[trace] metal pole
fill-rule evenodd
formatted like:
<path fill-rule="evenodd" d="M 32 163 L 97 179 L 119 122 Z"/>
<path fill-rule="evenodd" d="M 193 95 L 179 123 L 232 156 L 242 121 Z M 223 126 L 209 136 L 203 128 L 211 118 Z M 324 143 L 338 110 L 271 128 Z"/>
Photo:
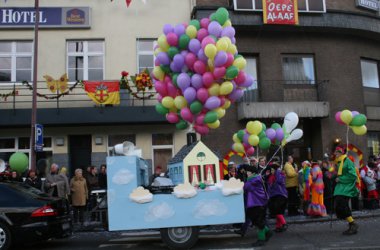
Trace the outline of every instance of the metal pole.
<path fill-rule="evenodd" d="M 36 163 L 35 140 L 35 134 L 37 107 L 37 77 L 38 49 L 38 38 L 39 16 L 39 0 L 35 0 L 35 19 L 34 34 L 33 67 L 33 87 L 32 104 L 31 125 L 30 148 L 30 159 L 31 167 L 30 165 L 31 170 L 36 170 Z"/>

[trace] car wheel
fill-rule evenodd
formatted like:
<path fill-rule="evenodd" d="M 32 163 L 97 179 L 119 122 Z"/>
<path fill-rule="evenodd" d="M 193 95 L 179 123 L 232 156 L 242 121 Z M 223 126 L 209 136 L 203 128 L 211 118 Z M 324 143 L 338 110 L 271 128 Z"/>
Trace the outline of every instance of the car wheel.
<path fill-rule="evenodd" d="M 11 234 L 9 229 L 7 225 L 4 223 L 0 221 L 0 250 L 6 250 L 10 248 L 11 242 Z"/>
<path fill-rule="evenodd" d="M 196 243 L 198 239 L 199 233 L 199 228 L 197 227 L 177 227 L 173 228 L 168 228 L 160 229 L 161 237 L 162 239 L 167 245 L 170 249 L 188 249 L 194 246 Z"/>

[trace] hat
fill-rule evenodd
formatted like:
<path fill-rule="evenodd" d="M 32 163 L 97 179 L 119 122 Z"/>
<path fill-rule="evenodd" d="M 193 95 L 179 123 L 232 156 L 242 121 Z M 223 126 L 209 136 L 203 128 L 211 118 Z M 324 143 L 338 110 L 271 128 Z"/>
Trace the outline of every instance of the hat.
<path fill-rule="evenodd" d="M 339 146 L 338 145 L 335 149 L 335 153 L 339 153 L 344 154 L 344 150 L 345 151 L 343 147 Z"/>
<path fill-rule="evenodd" d="M 311 163 L 310 162 L 306 160 L 307 161 L 303 161 L 301 165 L 304 167 L 305 166 L 311 166 Z"/>
<path fill-rule="evenodd" d="M 228 163 L 228 165 L 232 165 L 236 164 L 232 161 Z"/>

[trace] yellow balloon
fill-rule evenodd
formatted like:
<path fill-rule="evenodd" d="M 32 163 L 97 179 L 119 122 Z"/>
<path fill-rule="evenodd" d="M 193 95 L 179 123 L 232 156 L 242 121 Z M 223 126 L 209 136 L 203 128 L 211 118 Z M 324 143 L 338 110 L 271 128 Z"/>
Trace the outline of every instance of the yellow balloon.
<path fill-rule="evenodd" d="M 349 125 L 351 122 L 353 118 L 352 115 L 351 111 L 350 111 L 346 109 L 347 110 L 343 110 L 341 113 L 340 117 L 343 122 L 347 125 Z"/>
<path fill-rule="evenodd" d="M 197 35 L 197 30 L 195 26 L 191 25 L 189 25 L 186 29 L 186 33 L 190 38 L 191 39 L 196 37 Z"/>
<path fill-rule="evenodd" d="M 214 71 L 214 60 L 212 59 L 208 59 L 208 66 L 210 71 Z"/>
<path fill-rule="evenodd" d="M 223 25 L 222 27 L 224 27 L 222 28 L 226 27 L 232 26 L 231 20 L 229 19 L 227 20 L 226 21 Z"/>
<path fill-rule="evenodd" d="M 187 100 L 182 96 L 177 96 L 176 98 L 175 96 L 174 103 L 175 107 L 180 110 L 183 108 L 187 106 Z"/>
<path fill-rule="evenodd" d="M 209 89 L 208 90 L 209 95 L 212 96 L 219 96 L 220 86 L 218 83 L 213 83 Z"/>
<path fill-rule="evenodd" d="M 246 126 L 247 131 L 251 134 L 258 135 L 262 130 L 262 124 L 261 122 L 256 120 L 257 121 L 249 121 Z"/>
<path fill-rule="evenodd" d="M 226 95 L 230 94 L 233 90 L 233 86 L 232 82 L 228 81 L 224 82 L 223 82 L 220 87 L 220 95 Z"/>
<path fill-rule="evenodd" d="M 229 43 L 228 45 L 228 43 L 226 39 L 225 39 L 222 38 L 218 40 L 216 44 L 216 47 L 218 51 L 227 51 Z"/>
<path fill-rule="evenodd" d="M 155 66 L 157 67 L 154 67 L 153 71 L 153 75 L 158 79 L 162 81 L 164 78 L 165 74 L 159 66 Z"/>
<path fill-rule="evenodd" d="M 219 127 L 220 125 L 220 121 L 218 120 L 214 121 L 216 122 L 211 123 L 207 123 L 207 126 L 212 129 L 215 129 Z"/>
<path fill-rule="evenodd" d="M 246 59 L 245 61 L 244 57 L 239 57 L 235 59 L 233 63 L 233 65 L 237 67 L 239 70 L 243 70 L 246 66 Z"/>
<path fill-rule="evenodd" d="M 245 153 L 243 144 L 241 143 L 234 143 L 232 147 L 233 149 L 234 150 L 239 153 Z"/>
<path fill-rule="evenodd" d="M 165 52 L 169 49 L 170 45 L 167 42 L 166 36 L 163 34 L 161 35 L 160 35 L 157 41 L 158 44 L 161 49 Z"/>
<path fill-rule="evenodd" d="M 227 52 L 228 52 L 234 55 L 237 53 L 237 49 L 236 45 L 232 44 L 231 43 L 228 47 Z"/>
<path fill-rule="evenodd" d="M 259 140 L 260 140 L 258 136 L 256 135 L 250 135 L 248 139 L 249 144 L 253 146 L 257 146 L 259 144 Z"/>
<path fill-rule="evenodd" d="M 219 119 L 225 116 L 226 110 L 224 108 L 220 107 L 216 109 L 215 110 L 217 114 L 218 119 Z"/>
<path fill-rule="evenodd" d="M 210 44 L 206 45 L 206 46 L 204 51 L 206 56 L 211 59 L 215 59 L 214 58 L 217 52 L 217 49 L 215 45 L 213 44 Z"/>
<path fill-rule="evenodd" d="M 361 136 L 359 135 L 363 135 L 366 134 L 367 130 L 367 127 L 364 125 L 360 126 L 353 126 L 351 127 L 353 131 L 355 134 Z"/>
<path fill-rule="evenodd" d="M 228 37 L 222 37 L 221 39 L 225 40 L 227 43 L 229 47 L 232 43 L 231 39 Z"/>
<path fill-rule="evenodd" d="M 168 96 L 167 96 L 163 98 L 161 103 L 162 103 L 163 106 L 169 109 L 172 109 L 174 106 L 174 101 L 172 97 Z"/>
<path fill-rule="evenodd" d="M 231 101 L 230 100 L 226 100 L 224 106 L 223 104 L 222 108 L 227 109 L 231 106 Z"/>
<path fill-rule="evenodd" d="M 239 138 L 238 139 L 237 134 L 236 132 L 233 136 L 233 141 L 237 143 L 241 142 Z"/>

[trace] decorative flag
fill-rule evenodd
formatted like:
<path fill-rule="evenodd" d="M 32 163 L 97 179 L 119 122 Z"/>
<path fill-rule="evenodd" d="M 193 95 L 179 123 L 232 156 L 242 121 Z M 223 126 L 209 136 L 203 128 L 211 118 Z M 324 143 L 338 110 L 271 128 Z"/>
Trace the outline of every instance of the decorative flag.
<path fill-rule="evenodd" d="M 297 0 L 262 0 L 263 6 L 263 20 L 264 24 L 272 24 L 293 25 L 298 25 L 298 9 Z"/>
<path fill-rule="evenodd" d="M 68 86 L 67 82 L 68 82 L 67 74 L 65 73 L 58 79 L 54 79 L 49 75 L 44 75 L 43 77 L 46 79 L 47 87 L 52 93 L 57 93 L 57 91 L 61 93 L 67 92 Z"/>
<path fill-rule="evenodd" d="M 120 90 L 119 86 L 119 82 L 103 82 L 87 81 L 83 81 L 84 86 L 88 96 L 96 103 L 99 104 L 120 104 L 120 97 L 119 90 Z"/>
<path fill-rule="evenodd" d="M 133 0 L 126 0 L 126 2 L 127 8 L 128 8 L 132 1 Z"/>

